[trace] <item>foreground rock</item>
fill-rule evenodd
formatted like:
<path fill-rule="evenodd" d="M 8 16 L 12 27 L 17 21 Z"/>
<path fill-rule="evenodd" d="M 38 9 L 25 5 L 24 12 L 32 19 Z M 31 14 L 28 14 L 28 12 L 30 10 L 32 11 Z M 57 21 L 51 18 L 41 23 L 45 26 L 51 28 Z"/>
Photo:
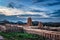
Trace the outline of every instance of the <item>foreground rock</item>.
<path fill-rule="evenodd" d="M 1 36 L 0 35 L 0 40 L 4 40 L 5 39 Z"/>

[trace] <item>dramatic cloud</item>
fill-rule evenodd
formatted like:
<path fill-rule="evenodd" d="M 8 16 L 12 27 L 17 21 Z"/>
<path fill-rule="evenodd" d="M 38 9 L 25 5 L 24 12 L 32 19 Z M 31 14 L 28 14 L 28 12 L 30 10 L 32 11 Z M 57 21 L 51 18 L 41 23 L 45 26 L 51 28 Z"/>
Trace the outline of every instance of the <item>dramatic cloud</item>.
<path fill-rule="evenodd" d="M 0 14 L 3 14 L 7 16 L 10 15 L 17 15 L 28 14 L 32 15 L 37 14 L 41 15 L 41 17 L 49 17 L 48 14 L 47 16 L 45 12 L 41 12 L 33 11 L 35 12 L 29 11 L 25 11 L 14 8 L 10 8 L 4 7 L 0 7 Z"/>
<path fill-rule="evenodd" d="M 30 10 L 33 12 L 42 12 L 44 11 L 36 10 Z"/>
<path fill-rule="evenodd" d="M 35 20 L 39 19 L 37 20 L 40 20 L 41 18 L 43 22 L 45 18 L 46 19 L 48 19 L 44 21 L 49 21 L 47 20 L 51 21 L 55 21 L 53 20 L 57 21 L 55 19 L 59 19 L 60 17 L 60 0 L 0 0 L 0 17 L 4 19 L 6 19 L 4 18 L 11 20 L 9 19 L 14 20 L 12 19 L 17 20 L 17 19 L 20 20 L 19 18 L 21 18 L 22 20 L 26 19 L 24 18 L 31 17 Z M 23 17 L 24 19 L 22 19 Z M 38 18 L 36 19 L 34 18 Z M 47 5 L 48 5 L 48 6 L 47 7 Z M 42 18 L 43 18 L 44 19 L 42 19 Z M 58 20 L 58 21 L 59 21 L 60 20 Z"/>
<path fill-rule="evenodd" d="M 46 4 L 49 6 L 60 5 L 60 2 L 54 2 L 56 3 L 52 3 Z"/>
<path fill-rule="evenodd" d="M 33 0 L 33 4 L 34 3 L 44 2 L 48 0 L 34 0 L 36 1 Z"/>
<path fill-rule="evenodd" d="M 13 8 L 1 7 L 0 8 L 0 13 L 7 15 L 18 15 L 24 13 L 24 11 L 20 10 L 14 8 L 13 10 Z"/>
<path fill-rule="evenodd" d="M 56 18 L 60 17 L 60 10 L 58 10 L 56 11 L 50 14 L 53 14 L 50 16 L 54 17 L 58 17 Z"/>

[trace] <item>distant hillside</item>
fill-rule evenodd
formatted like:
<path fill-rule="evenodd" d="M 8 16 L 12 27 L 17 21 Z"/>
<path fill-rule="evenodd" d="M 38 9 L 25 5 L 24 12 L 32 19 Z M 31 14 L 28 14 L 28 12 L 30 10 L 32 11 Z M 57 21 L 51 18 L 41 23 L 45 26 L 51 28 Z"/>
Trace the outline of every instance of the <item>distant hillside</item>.
<path fill-rule="evenodd" d="M 46 22 L 41 24 L 43 24 L 43 26 L 47 26 L 56 27 L 60 27 L 60 22 Z M 7 20 L 2 20 L 4 21 L 0 21 L 0 25 L 3 25 L 7 23 L 10 24 L 18 24 L 21 25 L 26 24 L 28 23 L 24 23 L 21 21 L 19 21 L 15 23 L 16 22 L 11 22 Z M 34 21 L 32 22 L 33 26 L 37 26 L 39 22 L 38 21 Z"/>

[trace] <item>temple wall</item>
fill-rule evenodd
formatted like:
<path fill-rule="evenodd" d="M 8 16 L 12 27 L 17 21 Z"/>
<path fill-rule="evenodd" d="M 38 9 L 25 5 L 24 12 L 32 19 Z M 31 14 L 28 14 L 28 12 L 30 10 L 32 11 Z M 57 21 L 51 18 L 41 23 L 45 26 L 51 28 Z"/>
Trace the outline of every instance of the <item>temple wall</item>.
<path fill-rule="evenodd" d="M 35 29 L 29 29 L 31 30 L 27 29 L 29 30 L 26 29 L 26 31 L 27 33 L 36 34 L 40 35 L 49 39 L 50 40 L 60 40 L 60 33 L 56 34 L 56 32 L 52 31 L 53 32 L 49 31 L 46 31 L 46 32 L 43 30 L 41 30 L 37 29 L 39 30 Z"/>

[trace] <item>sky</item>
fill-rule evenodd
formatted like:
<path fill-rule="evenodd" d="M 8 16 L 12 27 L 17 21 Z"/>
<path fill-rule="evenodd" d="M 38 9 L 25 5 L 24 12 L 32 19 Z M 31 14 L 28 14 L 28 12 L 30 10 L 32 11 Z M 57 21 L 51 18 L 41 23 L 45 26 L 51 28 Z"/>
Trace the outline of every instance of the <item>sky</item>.
<path fill-rule="evenodd" d="M 0 0 L 0 21 L 3 20 L 7 20 L 16 22 L 17 21 L 21 21 L 25 22 L 26 21 L 28 17 L 30 17 L 34 20 L 32 21 L 36 21 L 49 22 L 60 22 L 60 0 Z"/>

